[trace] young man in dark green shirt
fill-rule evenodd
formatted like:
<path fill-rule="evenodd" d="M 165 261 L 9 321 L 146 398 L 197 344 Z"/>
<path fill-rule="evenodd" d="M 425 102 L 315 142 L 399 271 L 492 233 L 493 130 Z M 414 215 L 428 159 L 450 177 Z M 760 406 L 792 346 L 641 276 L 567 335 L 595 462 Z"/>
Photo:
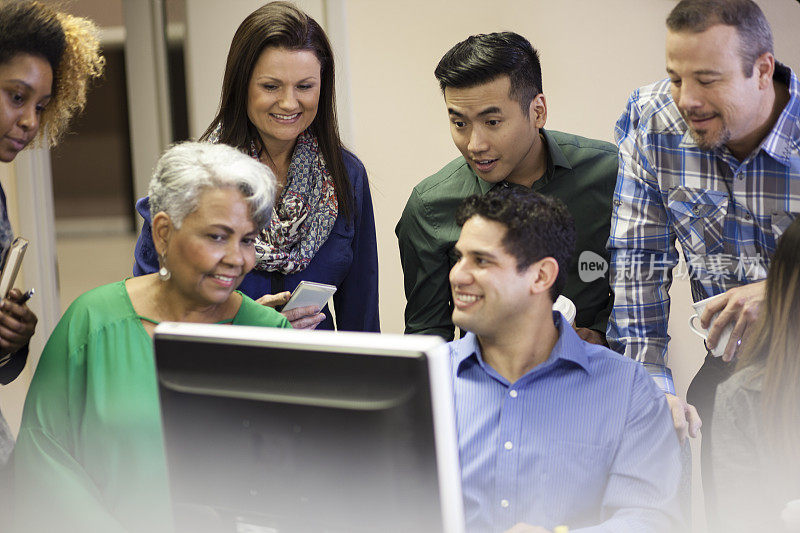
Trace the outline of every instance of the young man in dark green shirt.
<path fill-rule="evenodd" d="M 576 252 L 569 269 L 564 295 L 577 305 L 575 325 L 582 339 L 605 345 L 605 330 L 612 303 L 608 279 L 608 254 L 605 247 L 610 231 L 611 203 L 617 176 L 617 151 L 614 144 L 544 129 L 548 112 L 541 82 L 541 69 L 537 52 L 526 39 L 513 32 L 471 36 L 447 52 L 435 70 L 447 106 L 453 140 L 463 155 L 415 186 L 396 229 L 399 243 L 407 301 L 405 313 L 406 333 L 438 334 L 448 340 L 453 338 L 452 307 L 448 274 L 455 261 L 452 251 L 460 230 L 455 221 L 455 212 L 463 199 L 474 194 L 483 194 L 497 186 L 523 186 L 564 201 L 575 220 L 577 231 Z"/>

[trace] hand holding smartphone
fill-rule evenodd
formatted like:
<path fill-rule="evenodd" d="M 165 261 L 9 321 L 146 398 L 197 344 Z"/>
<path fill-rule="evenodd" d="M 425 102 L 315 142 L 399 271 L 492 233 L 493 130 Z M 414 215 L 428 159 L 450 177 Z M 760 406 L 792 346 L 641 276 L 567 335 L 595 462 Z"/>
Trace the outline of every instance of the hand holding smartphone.
<path fill-rule="evenodd" d="M 6 298 L 13 287 L 16 278 L 22 263 L 29 241 L 21 237 L 17 237 L 10 246 L 5 258 L 2 271 L 0 274 L 0 299 Z"/>

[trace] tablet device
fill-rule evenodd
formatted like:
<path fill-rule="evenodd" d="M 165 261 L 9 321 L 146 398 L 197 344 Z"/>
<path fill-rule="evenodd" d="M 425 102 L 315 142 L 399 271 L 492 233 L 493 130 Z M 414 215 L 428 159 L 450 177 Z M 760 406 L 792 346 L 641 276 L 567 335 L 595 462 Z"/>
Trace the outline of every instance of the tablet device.
<path fill-rule="evenodd" d="M 29 241 L 21 237 L 17 237 L 10 246 L 5 258 L 2 272 L 0 275 L 0 298 L 6 298 L 13 286 L 21 265 L 25 252 L 29 243 Z"/>
<path fill-rule="evenodd" d="M 321 310 L 336 291 L 337 287 L 333 285 L 319 283 L 307 281 L 301 281 L 295 289 L 287 303 L 283 307 L 282 311 L 288 311 L 296 308 L 310 306 L 316 306 Z"/>

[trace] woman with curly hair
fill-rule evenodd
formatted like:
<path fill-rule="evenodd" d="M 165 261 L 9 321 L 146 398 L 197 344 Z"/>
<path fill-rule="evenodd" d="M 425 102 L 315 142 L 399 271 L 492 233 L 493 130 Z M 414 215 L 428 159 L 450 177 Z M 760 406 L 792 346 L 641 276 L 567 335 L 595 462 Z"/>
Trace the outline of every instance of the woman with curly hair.
<path fill-rule="evenodd" d="M 12 162 L 19 152 L 36 139 L 53 146 L 66 130 L 69 121 L 85 104 L 88 80 L 101 76 L 104 62 L 100 54 L 95 25 L 91 21 L 55 11 L 37 2 L 0 2 L 0 162 Z M 37 318 L 24 303 L 20 303 L 21 293 L 15 289 L 0 302 L 0 383 L 6 384 L 16 378 L 25 366 L 28 343 L 35 330 Z M 4 256 L 14 237 L 7 214 L 5 194 L 0 187 L 0 257 Z M 0 413 L 0 466 L 6 462 L 13 446 L 13 438 L 5 421 Z"/>

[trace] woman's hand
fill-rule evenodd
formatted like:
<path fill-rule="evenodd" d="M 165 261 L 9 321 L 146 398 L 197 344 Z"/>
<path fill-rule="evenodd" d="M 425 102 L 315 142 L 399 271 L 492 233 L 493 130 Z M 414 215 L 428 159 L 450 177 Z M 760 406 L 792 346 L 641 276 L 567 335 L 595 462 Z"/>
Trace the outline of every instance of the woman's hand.
<path fill-rule="evenodd" d="M 22 293 L 17 289 L 12 289 L 7 297 L 0 304 L 0 354 L 10 354 L 16 352 L 28 343 L 34 332 L 38 320 L 35 314 L 29 309 L 25 303 L 21 304 L 17 303 L 22 297 Z"/>
<path fill-rule="evenodd" d="M 287 303 L 289 299 L 291 294 L 288 290 L 274 295 L 270 294 L 266 294 L 257 300 L 255 301 L 262 305 L 274 308 L 283 305 Z"/>
<path fill-rule="evenodd" d="M 326 315 L 320 312 L 319 308 L 315 306 L 297 308 L 287 311 L 281 313 L 288 319 L 294 329 L 314 329 L 324 320 Z M 287 303 L 292 293 L 287 291 L 273 295 L 267 294 L 256 300 L 259 304 L 274 308 Z"/>
<path fill-rule="evenodd" d="M 326 315 L 320 312 L 319 308 L 315 306 L 310 306 L 306 307 L 302 307 L 282 312 L 282 313 L 290 322 L 294 329 L 314 329 L 325 319 Z"/>

